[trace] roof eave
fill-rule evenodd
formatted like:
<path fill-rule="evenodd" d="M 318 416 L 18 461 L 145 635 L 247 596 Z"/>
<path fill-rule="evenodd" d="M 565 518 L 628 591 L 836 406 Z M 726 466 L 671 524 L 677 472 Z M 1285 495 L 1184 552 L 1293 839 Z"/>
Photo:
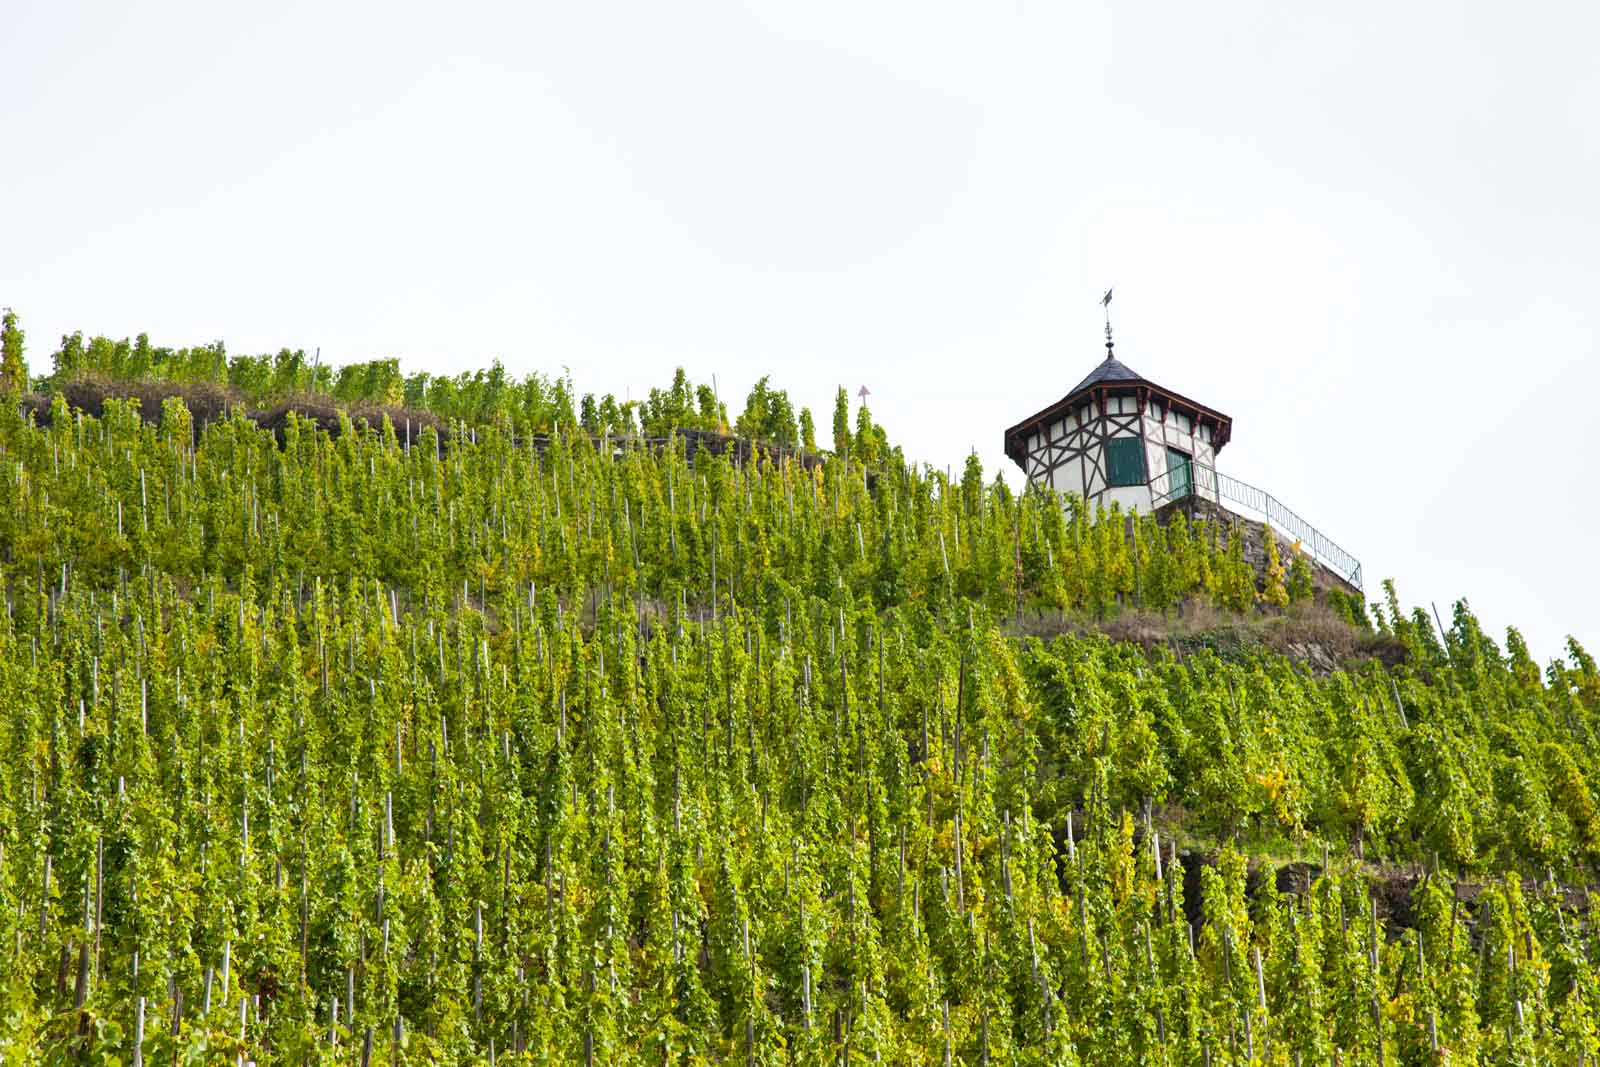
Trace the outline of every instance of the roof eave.
<path fill-rule="evenodd" d="M 1212 451 L 1217 452 L 1231 439 L 1231 417 L 1177 392 L 1140 377 L 1128 379 L 1102 380 L 1068 394 L 1061 399 L 1013 425 L 1005 431 L 1006 453 L 1020 468 L 1026 470 L 1024 459 L 1019 457 L 1016 445 L 1020 443 L 1020 436 L 1035 424 L 1048 421 L 1064 409 L 1070 408 L 1078 402 L 1099 392 L 1113 391 L 1131 388 L 1145 388 L 1194 409 L 1198 414 L 1214 421 L 1218 428 Z"/>

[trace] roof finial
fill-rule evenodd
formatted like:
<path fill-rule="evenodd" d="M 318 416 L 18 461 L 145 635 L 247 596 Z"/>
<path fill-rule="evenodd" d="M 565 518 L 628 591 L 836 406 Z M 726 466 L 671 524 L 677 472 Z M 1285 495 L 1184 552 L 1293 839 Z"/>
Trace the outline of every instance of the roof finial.
<path fill-rule="evenodd" d="M 1112 299 L 1112 288 L 1107 288 L 1100 302 L 1105 310 L 1105 329 L 1107 354 L 1106 358 L 1109 362 L 1113 357 L 1113 348 L 1112 329 L 1109 319 L 1109 305 Z"/>

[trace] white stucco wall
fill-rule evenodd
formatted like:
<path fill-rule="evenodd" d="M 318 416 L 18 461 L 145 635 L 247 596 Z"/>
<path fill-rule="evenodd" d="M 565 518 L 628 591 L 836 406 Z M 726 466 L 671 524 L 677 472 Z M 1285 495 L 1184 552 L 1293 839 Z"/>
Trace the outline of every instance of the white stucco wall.
<path fill-rule="evenodd" d="M 1151 510 L 1151 496 L 1148 486 L 1121 486 L 1107 489 L 1095 503 L 1110 508 L 1114 502 L 1119 505 L 1124 513 L 1130 513 L 1136 510 L 1140 514 L 1148 514 Z"/>
<path fill-rule="evenodd" d="M 1081 496 L 1089 496 L 1090 489 L 1085 480 L 1087 465 L 1082 458 L 1074 458 L 1067 461 L 1054 472 L 1052 487 L 1062 494 L 1075 494 Z M 1093 472 L 1089 468 L 1088 473 L 1092 478 Z"/>

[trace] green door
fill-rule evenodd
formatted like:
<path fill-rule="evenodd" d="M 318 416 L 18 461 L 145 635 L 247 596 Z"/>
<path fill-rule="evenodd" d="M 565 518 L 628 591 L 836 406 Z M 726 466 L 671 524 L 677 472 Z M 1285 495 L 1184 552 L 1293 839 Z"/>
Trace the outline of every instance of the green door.
<path fill-rule="evenodd" d="M 1190 455 L 1177 449 L 1167 448 L 1168 491 L 1166 499 L 1175 500 L 1187 496 L 1192 490 L 1192 468 Z"/>

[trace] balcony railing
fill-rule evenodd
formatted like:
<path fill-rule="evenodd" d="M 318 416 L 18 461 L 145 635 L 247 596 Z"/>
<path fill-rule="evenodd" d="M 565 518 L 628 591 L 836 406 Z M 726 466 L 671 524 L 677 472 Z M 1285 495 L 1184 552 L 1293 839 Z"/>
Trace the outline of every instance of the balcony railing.
<path fill-rule="evenodd" d="M 1230 510 L 1263 521 L 1298 544 L 1300 550 L 1358 590 L 1363 590 L 1361 563 L 1269 493 L 1203 465 L 1191 464 L 1185 470 L 1163 472 L 1148 482 L 1152 498 L 1152 510 L 1194 494 L 1225 506 Z"/>

